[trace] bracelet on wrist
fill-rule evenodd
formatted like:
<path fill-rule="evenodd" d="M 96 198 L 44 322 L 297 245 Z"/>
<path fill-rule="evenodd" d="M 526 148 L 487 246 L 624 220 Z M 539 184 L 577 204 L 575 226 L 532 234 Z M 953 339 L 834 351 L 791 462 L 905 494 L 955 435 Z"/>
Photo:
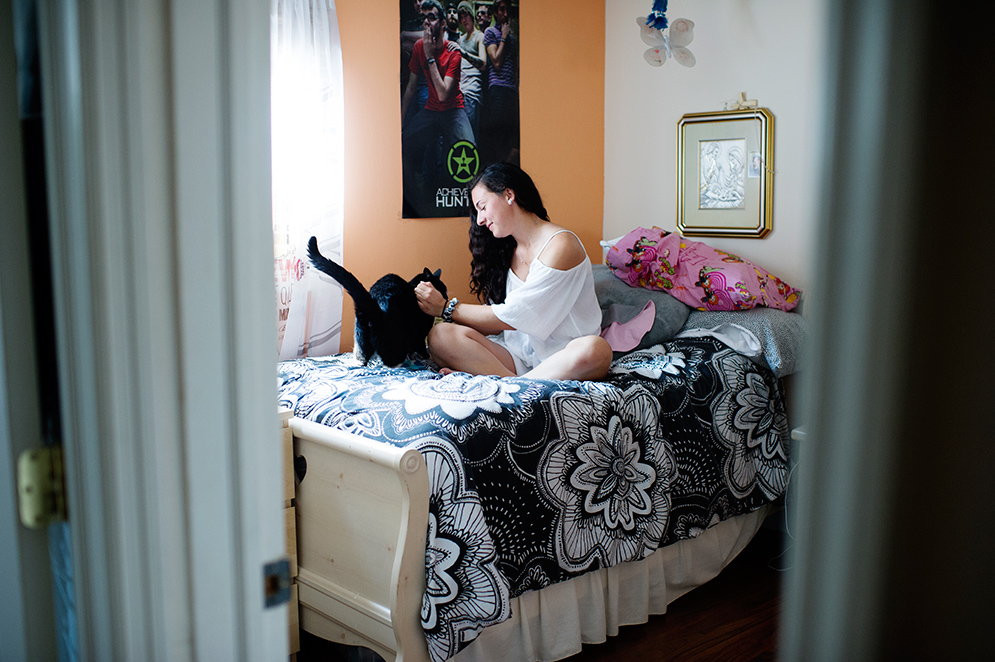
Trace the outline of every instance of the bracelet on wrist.
<path fill-rule="evenodd" d="M 453 314 L 456 308 L 460 302 L 454 297 L 448 301 L 442 313 L 442 319 L 444 322 L 451 323 L 453 322 Z"/>

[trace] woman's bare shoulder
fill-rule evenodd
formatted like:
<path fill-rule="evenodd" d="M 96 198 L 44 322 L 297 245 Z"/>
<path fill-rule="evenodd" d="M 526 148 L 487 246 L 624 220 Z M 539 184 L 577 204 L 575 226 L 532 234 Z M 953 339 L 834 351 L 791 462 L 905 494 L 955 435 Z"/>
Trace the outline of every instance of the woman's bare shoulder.
<path fill-rule="evenodd" d="M 545 265 L 558 270 L 568 270 L 589 259 L 584 246 L 573 232 L 558 226 L 554 226 L 549 229 L 551 237 L 545 247 L 540 254 L 540 259 Z"/>

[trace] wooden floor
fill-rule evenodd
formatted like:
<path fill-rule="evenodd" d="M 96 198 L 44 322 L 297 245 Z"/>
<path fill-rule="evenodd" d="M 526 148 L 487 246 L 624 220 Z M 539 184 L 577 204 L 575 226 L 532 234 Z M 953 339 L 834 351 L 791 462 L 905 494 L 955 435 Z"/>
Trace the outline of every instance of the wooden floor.
<path fill-rule="evenodd" d="M 718 577 L 671 603 L 666 614 L 650 617 L 649 623 L 622 627 L 618 636 L 598 645 L 585 645 L 581 653 L 568 658 L 566 662 L 594 662 L 627 660 L 653 662 L 738 662 L 775 660 L 780 608 L 781 571 L 777 570 L 783 563 L 781 552 L 781 534 L 773 529 L 763 528 L 748 546 Z"/>
<path fill-rule="evenodd" d="M 569 658 L 565 662 L 637 661 L 642 662 L 738 662 L 775 660 L 780 606 L 781 571 L 777 569 L 783 565 L 781 532 L 765 526 L 741 554 L 715 579 L 671 603 L 666 614 L 651 617 L 648 623 L 623 627 L 618 635 L 601 644 L 585 646 L 580 653 Z M 381 659 L 368 651 L 336 647 L 303 632 L 297 662 L 366 662 Z"/>

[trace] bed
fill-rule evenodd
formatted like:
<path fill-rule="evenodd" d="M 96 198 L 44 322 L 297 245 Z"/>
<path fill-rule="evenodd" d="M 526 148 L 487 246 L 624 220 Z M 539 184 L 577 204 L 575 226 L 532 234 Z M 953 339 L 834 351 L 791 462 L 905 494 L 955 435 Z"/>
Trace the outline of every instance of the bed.
<path fill-rule="evenodd" d="M 768 310 L 719 314 L 677 309 L 663 299 L 656 310 L 667 327 L 647 336 L 642 346 L 616 356 L 609 377 L 600 382 L 550 381 L 440 374 L 430 362 L 412 357 L 402 366 L 360 365 L 350 354 L 286 361 L 279 364 L 279 402 L 289 412 L 296 459 L 297 581 L 301 628 L 329 641 L 368 647 L 389 660 L 556 660 L 578 652 L 582 643 L 603 641 L 625 624 L 645 622 L 649 614 L 666 612 L 667 603 L 712 578 L 743 549 L 786 492 L 789 472 L 789 434 L 782 377 L 794 371 L 802 330 L 800 315 Z M 730 319 L 749 332 L 762 350 L 747 352 L 716 331 Z M 601 286 L 617 286 L 600 273 L 596 278 L 603 306 L 618 304 Z"/>

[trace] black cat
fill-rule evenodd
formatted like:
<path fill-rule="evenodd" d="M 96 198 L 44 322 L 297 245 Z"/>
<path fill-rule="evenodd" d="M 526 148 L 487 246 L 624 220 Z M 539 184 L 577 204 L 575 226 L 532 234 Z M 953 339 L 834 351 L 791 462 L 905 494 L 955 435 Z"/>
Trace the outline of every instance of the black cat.
<path fill-rule="evenodd" d="M 366 365 L 374 354 L 378 354 L 385 365 L 391 368 L 401 363 L 412 353 L 427 357 L 425 339 L 434 322 L 434 318 L 420 310 L 413 288 L 422 281 L 429 281 L 448 299 L 446 286 L 440 279 L 441 269 L 431 273 L 427 268 L 408 282 L 394 273 L 380 277 L 368 291 L 352 274 L 336 263 L 320 255 L 315 236 L 308 241 L 308 255 L 314 267 L 336 280 L 353 299 L 356 319 L 354 336 L 357 357 Z"/>

